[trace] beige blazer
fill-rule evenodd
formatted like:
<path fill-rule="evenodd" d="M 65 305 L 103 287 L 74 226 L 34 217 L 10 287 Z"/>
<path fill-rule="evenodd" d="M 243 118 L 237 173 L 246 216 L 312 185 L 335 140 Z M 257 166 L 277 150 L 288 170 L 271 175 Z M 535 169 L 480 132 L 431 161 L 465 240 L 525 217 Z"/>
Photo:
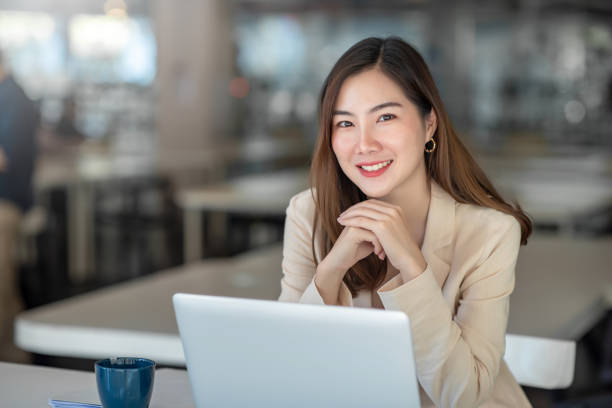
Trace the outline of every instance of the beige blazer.
<path fill-rule="evenodd" d="M 503 359 L 505 347 L 505 334 L 509 310 L 509 297 L 514 287 L 514 271 L 520 243 L 520 225 L 513 217 L 492 209 L 457 202 L 436 183 L 432 181 L 430 203 L 422 252 L 428 264 L 424 272 L 416 278 L 404 283 L 399 274 L 377 290 L 385 309 L 402 311 L 410 317 L 420 395 L 423 407 L 527 407 L 531 406 Z M 283 252 L 281 290 L 279 301 L 324 304 L 313 280 L 316 268 L 311 249 L 314 203 L 309 189 L 293 197 L 287 210 Z M 339 295 L 340 305 L 372 308 L 371 292 L 363 289 L 354 299 L 343 283 Z M 315 256 L 320 260 L 320 238 L 317 239 Z"/>

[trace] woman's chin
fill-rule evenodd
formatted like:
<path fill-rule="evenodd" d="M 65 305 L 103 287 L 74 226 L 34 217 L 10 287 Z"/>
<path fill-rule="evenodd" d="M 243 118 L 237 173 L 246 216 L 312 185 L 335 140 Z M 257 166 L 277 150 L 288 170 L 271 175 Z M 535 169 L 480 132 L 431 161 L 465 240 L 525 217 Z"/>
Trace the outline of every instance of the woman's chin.
<path fill-rule="evenodd" d="M 373 188 L 371 187 L 365 188 L 361 185 L 360 189 L 364 195 L 365 195 L 370 199 L 381 199 L 387 196 L 390 192 L 388 188 Z"/>

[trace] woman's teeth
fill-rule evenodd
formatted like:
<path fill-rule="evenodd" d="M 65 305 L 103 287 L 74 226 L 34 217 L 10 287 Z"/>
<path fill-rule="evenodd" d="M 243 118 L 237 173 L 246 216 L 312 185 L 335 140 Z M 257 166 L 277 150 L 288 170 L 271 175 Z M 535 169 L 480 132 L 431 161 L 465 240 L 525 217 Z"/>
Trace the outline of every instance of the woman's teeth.
<path fill-rule="evenodd" d="M 383 162 L 370 166 L 365 166 L 367 165 L 359 166 L 363 169 L 367 171 L 375 171 L 387 166 L 392 162 L 392 160 L 388 160 L 388 161 Z"/>

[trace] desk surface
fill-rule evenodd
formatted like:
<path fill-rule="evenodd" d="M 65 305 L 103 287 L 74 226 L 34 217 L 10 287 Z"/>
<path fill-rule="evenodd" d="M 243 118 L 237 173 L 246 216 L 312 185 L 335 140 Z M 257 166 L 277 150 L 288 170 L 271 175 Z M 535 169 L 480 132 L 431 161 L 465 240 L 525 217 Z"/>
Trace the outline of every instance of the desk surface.
<path fill-rule="evenodd" d="M 171 302 L 172 293 L 182 292 L 266 299 L 276 299 L 280 293 L 281 261 L 281 246 L 276 246 L 229 260 L 215 260 L 196 263 L 162 272 L 155 275 L 25 312 L 19 315 L 16 324 L 16 341 L 23 349 L 44 354 L 94 358 L 123 354 L 135 354 L 153 359 L 161 363 L 180 365 L 184 364 L 183 350 L 179 339 Z M 536 237 L 520 253 L 517 269 L 516 289 L 511 298 L 511 309 L 508 332 L 513 334 L 573 340 L 577 339 L 596 322 L 610 306 L 605 296 L 607 288 L 612 287 L 612 250 L 612 240 L 581 241 Z"/>
<path fill-rule="evenodd" d="M 93 358 L 100 358 L 112 355 L 137 355 L 154 359 L 160 363 L 176 365 L 184 365 L 183 349 L 178 334 L 171 298 L 174 293 L 180 292 L 263 299 L 277 299 L 280 292 L 281 265 L 281 250 L 279 245 L 230 259 L 212 260 L 191 264 L 73 298 L 21 313 L 17 318 L 15 337 L 18 344 L 24 349 L 43 354 Z"/>
<path fill-rule="evenodd" d="M 612 238 L 599 239 L 573 238 L 565 237 L 532 237 L 527 246 L 521 247 L 516 269 L 516 286 L 511 298 L 510 315 L 508 332 L 520 334 L 534 334 L 538 336 L 572 340 L 577 340 L 589 330 L 612 306 Z"/>
<path fill-rule="evenodd" d="M 178 192 L 177 199 L 180 206 L 186 210 L 236 212 L 242 212 L 262 214 L 283 215 L 291 197 L 308 187 L 308 170 L 290 170 L 240 177 L 221 184 L 183 189 Z"/>
<path fill-rule="evenodd" d="M 518 200 L 521 205 L 534 219 L 538 223 L 566 224 L 573 222 L 576 217 L 584 216 L 594 211 L 600 210 L 612 204 L 612 179 L 608 176 L 568 175 L 527 173 L 514 174 L 510 173 L 499 177 L 495 180 L 496 184 L 506 196 Z"/>
<path fill-rule="evenodd" d="M 586 216 L 593 211 L 600 210 L 612 204 L 612 156 L 609 152 L 573 149 L 569 151 L 558 151 L 554 154 L 528 155 L 523 154 L 513 155 L 482 155 L 477 158 L 495 185 L 504 196 L 510 199 L 517 199 L 521 205 L 534 219 L 538 223 L 548 223 L 558 225 L 563 228 L 571 227 L 577 217 Z"/>
<path fill-rule="evenodd" d="M 151 158 L 143 155 L 114 155 L 107 153 L 84 150 L 56 156 L 42 156 L 38 161 L 34 179 L 35 188 L 40 191 L 55 187 L 65 187 L 85 183 L 112 180 L 128 177 L 156 174 L 160 173 Z"/>
<path fill-rule="evenodd" d="M 4 407 L 19 408 L 46 407 L 50 398 L 63 400 L 95 403 L 99 404 L 96 382 L 93 372 L 88 372 L 27 365 L 4 363 L 0 362 L 0 405 Z M 165 369 L 158 369 L 155 376 L 153 393 L 150 408 L 193 408 L 194 406 L 189 379 L 185 370 Z"/>

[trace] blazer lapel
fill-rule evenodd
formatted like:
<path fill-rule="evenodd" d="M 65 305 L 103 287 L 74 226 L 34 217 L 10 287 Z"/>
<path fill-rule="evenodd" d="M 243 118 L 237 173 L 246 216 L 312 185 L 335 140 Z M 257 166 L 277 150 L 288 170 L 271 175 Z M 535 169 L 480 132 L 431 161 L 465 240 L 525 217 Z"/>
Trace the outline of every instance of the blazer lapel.
<path fill-rule="evenodd" d="M 421 249 L 424 257 L 430 266 L 440 287 L 442 287 L 449 273 L 452 256 L 452 243 L 455 231 L 455 207 L 456 201 L 443 189 L 435 182 L 435 181 L 431 180 L 431 196 L 427 219 L 424 239 L 423 244 Z"/>

